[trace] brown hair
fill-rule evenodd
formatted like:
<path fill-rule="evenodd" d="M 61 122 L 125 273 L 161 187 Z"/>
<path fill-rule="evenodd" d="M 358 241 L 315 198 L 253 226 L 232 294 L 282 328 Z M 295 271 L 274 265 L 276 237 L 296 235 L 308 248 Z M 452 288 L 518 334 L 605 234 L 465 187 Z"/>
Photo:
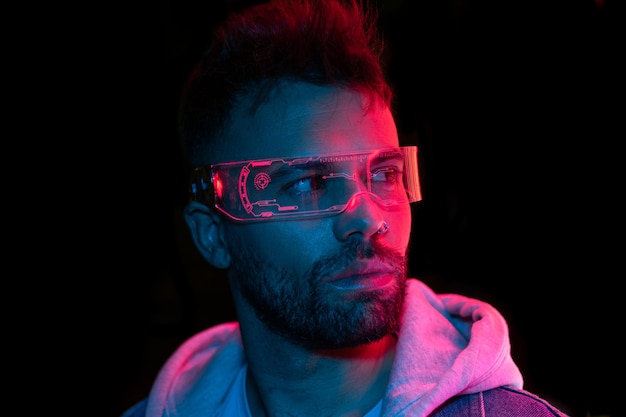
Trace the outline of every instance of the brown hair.
<path fill-rule="evenodd" d="M 383 44 L 376 25 L 377 12 L 361 0 L 271 0 L 236 11 L 215 28 L 210 46 L 192 71 L 183 88 L 179 111 L 179 126 L 182 143 L 192 165 L 200 164 L 211 143 L 218 137 L 228 121 L 232 107 L 243 94 L 253 94 L 252 113 L 274 88 L 283 81 L 303 81 L 318 85 L 338 85 L 366 93 L 371 99 L 390 106 L 392 93 L 384 76 L 380 58 Z"/>

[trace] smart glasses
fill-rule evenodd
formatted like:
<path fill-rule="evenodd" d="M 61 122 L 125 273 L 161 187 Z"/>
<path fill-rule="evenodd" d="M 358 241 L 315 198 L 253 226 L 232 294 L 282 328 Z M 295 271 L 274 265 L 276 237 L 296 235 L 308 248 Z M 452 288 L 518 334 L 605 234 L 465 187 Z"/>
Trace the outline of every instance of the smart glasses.
<path fill-rule="evenodd" d="M 392 207 L 421 200 L 416 146 L 393 147 L 359 152 L 300 157 L 272 158 L 235 162 L 220 163 L 196 168 L 193 172 L 190 191 L 192 200 L 201 202 L 214 207 L 234 221 L 239 222 L 303 219 L 338 214 L 345 210 L 358 195 L 367 194 L 382 207 Z"/>

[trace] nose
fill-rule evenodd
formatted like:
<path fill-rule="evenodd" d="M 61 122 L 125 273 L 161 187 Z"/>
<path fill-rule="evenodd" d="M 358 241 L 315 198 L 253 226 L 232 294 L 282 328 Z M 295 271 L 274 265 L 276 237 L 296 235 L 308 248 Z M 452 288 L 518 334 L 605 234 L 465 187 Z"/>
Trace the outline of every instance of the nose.
<path fill-rule="evenodd" d="M 345 210 L 337 216 L 334 225 L 334 234 L 339 241 L 345 241 L 353 234 L 357 233 L 362 234 L 365 238 L 375 234 L 382 229 L 385 223 L 385 219 L 378 203 L 375 201 L 378 197 L 366 191 L 362 191 L 354 195 L 349 201 Z"/>

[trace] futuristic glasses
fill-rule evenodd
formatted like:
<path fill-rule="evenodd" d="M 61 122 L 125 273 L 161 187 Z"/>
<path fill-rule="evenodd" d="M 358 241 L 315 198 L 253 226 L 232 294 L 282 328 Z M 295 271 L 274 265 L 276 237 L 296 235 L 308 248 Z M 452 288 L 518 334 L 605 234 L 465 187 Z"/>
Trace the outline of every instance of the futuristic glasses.
<path fill-rule="evenodd" d="M 416 146 L 395 147 L 350 153 L 340 153 L 301 157 L 273 158 L 213 164 L 194 169 L 191 181 L 191 199 L 214 207 L 231 219 L 238 222 L 303 219 L 338 214 L 345 210 L 353 199 L 362 194 L 370 195 L 380 206 L 388 207 L 415 202 L 421 200 Z"/>

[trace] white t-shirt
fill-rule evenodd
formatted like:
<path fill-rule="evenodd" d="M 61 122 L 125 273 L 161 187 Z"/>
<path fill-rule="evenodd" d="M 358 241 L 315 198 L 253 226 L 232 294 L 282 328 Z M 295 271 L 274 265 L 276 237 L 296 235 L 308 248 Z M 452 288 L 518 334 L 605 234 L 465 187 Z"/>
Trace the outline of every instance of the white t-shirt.
<path fill-rule="evenodd" d="M 252 417 L 248 404 L 246 392 L 246 383 L 247 365 L 244 365 L 237 376 L 235 381 L 220 409 L 216 413 L 214 417 Z M 368 412 L 364 417 L 380 417 L 382 408 L 382 400 L 377 403 L 375 407 Z"/>

